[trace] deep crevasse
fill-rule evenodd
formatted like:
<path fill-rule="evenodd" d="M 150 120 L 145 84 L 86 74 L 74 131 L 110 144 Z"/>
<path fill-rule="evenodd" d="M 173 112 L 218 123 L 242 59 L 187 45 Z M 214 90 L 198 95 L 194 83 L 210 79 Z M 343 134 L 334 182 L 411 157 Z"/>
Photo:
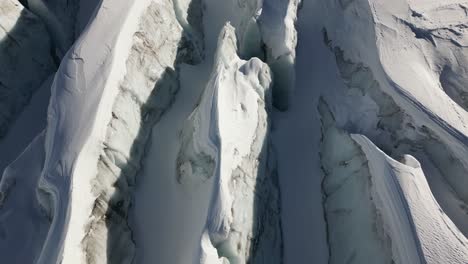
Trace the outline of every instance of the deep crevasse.
<path fill-rule="evenodd" d="M 196 0 L 138 0 L 133 2 L 29 0 L 28 9 L 38 17 L 23 11 L 44 32 L 43 36 L 26 27 L 12 28 L 13 23 L 21 24 L 20 5 L 9 0 L 1 4 L 3 39 L 0 60 L 8 61 L 9 43 L 23 37 L 13 51 L 30 55 L 29 43 L 40 43 L 39 61 L 19 57 L 24 69 L 51 68 L 25 79 L 0 75 L 2 83 L 30 89 L 24 94 L 7 93 L 17 103 L 3 126 L 13 132 L 0 141 L 6 148 L 22 141 L 11 155 L 2 149 L 6 166 L 34 136 L 15 136 L 32 116 L 45 119 L 41 111 L 49 100 L 47 90 L 51 88 L 46 130 L 34 124 L 30 134 L 40 133 L 29 146 L 4 172 L 0 186 L 0 250 L 7 260 L 40 263 L 340 263 L 348 261 L 393 263 L 463 263 L 467 262 L 467 179 L 466 76 L 466 4 L 462 1 L 429 2 L 398 0 L 391 4 L 385 1 L 244 0 L 234 1 Z M 36 235 L 21 247 L 31 256 L 19 255 L 8 246 L 23 242 L 26 232 L 39 222 Z M 42 92 L 19 114 L 34 90 Z M 48 76 L 54 73 L 53 60 L 62 62 L 53 80 Z M 12 73 L 16 66 L 5 62 L 2 67 Z"/>

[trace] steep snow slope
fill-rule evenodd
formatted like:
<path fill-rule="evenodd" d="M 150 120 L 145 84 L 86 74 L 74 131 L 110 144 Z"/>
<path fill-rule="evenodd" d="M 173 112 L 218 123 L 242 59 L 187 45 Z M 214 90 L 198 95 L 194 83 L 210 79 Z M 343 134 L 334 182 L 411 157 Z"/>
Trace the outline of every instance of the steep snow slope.
<path fill-rule="evenodd" d="M 467 92 L 466 27 L 468 6 L 464 1 L 380 0 L 328 1 L 306 0 L 142 0 L 117 2 L 108 0 L 21 0 L 26 9 L 9 0 L 0 3 L 0 31 L 3 37 L 0 47 L 0 86 L 5 85 L 4 128 L 11 131 L 0 141 L 0 169 L 6 168 L 0 183 L 0 251 L 5 262 L 17 263 L 327 263 L 466 263 L 468 259 L 468 190 Z M 43 110 L 50 101 L 46 127 Z M 18 153 L 38 134 L 22 154 Z"/>
<path fill-rule="evenodd" d="M 178 263 L 197 262 L 196 256 L 202 254 L 200 262 L 216 261 L 221 257 L 229 259 L 235 263 L 244 263 L 247 258 L 253 260 L 260 257 L 266 257 L 265 250 L 277 248 L 271 257 L 279 260 L 281 236 L 279 226 L 278 203 L 278 191 L 266 171 L 267 153 L 267 121 L 265 100 L 270 103 L 269 89 L 271 78 L 268 67 L 257 59 L 246 62 L 237 57 L 237 46 L 233 27 L 227 26 L 221 33 L 212 74 L 195 111 L 190 116 L 183 126 L 177 123 L 190 113 L 186 105 L 194 105 L 194 89 L 190 90 L 188 84 L 184 79 L 201 69 L 182 67 L 181 90 L 178 94 L 174 105 L 154 127 L 153 143 L 145 161 L 146 165 L 140 188 L 137 180 L 137 191 L 135 203 L 135 212 L 136 244 L 142 243 L 138 261 L 142 263 L 151 262 L 173 262 Z M 145 204 L 141 202 L 143 198 L 157 200 L 154 204 Z M 223 223 L 223 231 L 218 230 L 214 223 Z M 268 224 L 262 223 L 267 214 L 271 216 Z M 255 118 L 257 113 L 250 108 L 258 108 L 260 119 Z M 162 147 L 168 151 L 163 155 L 159 154 Z M 157 210 L 146 217 L 144 212 Z M 184 253 L 179 252 L 181 245 L 185 248 Z M 206 225 L 206 234 L 202 236 L 202 232 Z M 244 126 L 243 130 L 236 129 Z M 146 230 L 150 226 L 150 231 Z"/>
<path fill-rule="evenodd" d="M 419 240 L 422 254 L 426 263 L 465 263 L 468 258 L 468 241 L 443 211 L 432 194 L 422 169 L 419 163 L 414 157 L 407 155 L 401 157 L 401 163 L 394 160 L 383 153 L 365 137 L 361 136 L 353 135 L 353 139 L 360 144 L 369 161 L 369 168 L 372 174 L 377 175 L 378 180 L 376 184 L 379 189 L 375 194 L 382 194 L 381 188 L 387 185 L 395 184 L 397 188 L 392 191 L 392 195 L 399 194 L 404 197 L 407 207 L 404 211 L 414 226 L 415 239 Z M 390 212 L 394 215 L 384 215 L 385 220 L 394 226 L 386 228 L 392 233 L 392 237 L 398 237 L 401 233 L 401 225 L 395 224 L 399 221 L 391 221 L 395 217 L 394 212 Z M 409 247 L 404 247 L 402 243 L 398 243 L 397 239 L 393 239 L 393 250 L 399 252 L 407 251 Z M 377 202 L 387 207 L 388 199 L 381 199 Z M 434 241 L 446 241 L 443 243 L 437 243 Z M 387 214 L 389 214 L 388 209 L 383 209 Z M 406 262 L 400 259 L 399 263 Z M 382 181 L 384 177 L 389 179 Z"/>
<path fill-rule="evenodd" d="M 261 43 L 246 38 L 247 34 L 258 41 L 259 33 L 251 8 L 255 6 L 254 1 L 237 2 L 233 1 L 222 2 L 216 1 L 205 1 L 205 7 L 203 11 L 206 58 L 203 63 L 195 67 L 181 66 L 181 73 L 180 90 L 176 96 L 175 103 L 156 125 L 153 130 L 152 144 L 145 160 L 144 172 L 138 177 L 135 204 L 135 238 L 137 246 L 137 259 L 138 263 L 155 262 L 166 262 L 185 263 L 193 261 L 199 253 L 200 241 L 206 220 L 212 188 L 213 180 L 208 180 L 202 184 L 190 184 L 192 180 L 186 180 L 185 184 L 178 184 L 175 165 L 181 142 L 177 135 L 181 133 L 182 125 L 195 104 L 198 96 L 201 96 L 200 89 L 212 87 L 204 80 L 213 68 L 213 75 L 217 73 L 211 62 L 216 45 L 219 31 L 225 22 L 230 20 L 232 25 L 236 27 L 236 33 L 240 56 L 249 58 L 245 48 L 255 53 L 261 50 Z M 235 258 L 243 258 L 248 247 L 246 246 Z M 202 247 L 211 246 L 210 239 L 202 241 Z M 262 202 L 258 202 L 259 206 L 253 205 L 256 211 L 263 210 Z M 209 159 L 201 159 L 201 164 L 206 164 L 210 167 Z M 239 240 L 241 244 L 246 244 L 248 239 L 244 237 Z M 153 204 L 144 203 L 148 200 L 156 200 Z M 202 140 L 197 140 L 198 144 L 207 144 Z M 180 247 L 185 248 L 184 252 L 180 252 Z M 166 150 L 162 156 L 160 149 Z M 218 254 L 214 251 L 215 260 Z M 250 40 L 246 44 L 243 40 Z M 267 184 L 268 188 L 275 188 Z M 262 192 L 269 193 L 268 189 Z"/>
<path fill-rule="evenodd" d="M 334 126 L 334 120 L 325 103 L 319 105 L 323 123 L 323 143 L 321 155 L 324 172 L 325 209 L 327 217 L 331 258 L 331 263 L 340 263 L 348 261 L 390 263 L 464 263 L 468 257 L 467 240 L 442 210 L 433 196 L 420 165 L 416 159 L 409 155 L 402 156 L 402 164 L 389 157 L 376 147 L 372 142 L 362 135 L 350 135 Z M 434 241 L 446 240 L 442 245 Z"/>
<path fill-rule="evenodd" d="M 23 109 L 28 104 L 33 93 L 40 88 L 42 84 L 47 78 L 51 74 L 55 71 L 55 66 L 50 54 L 51 44 L 45 25 L 41 23 L 40 19 L 25 9 L 18 3 L 12 0 L 4 0 L 0 5 L 0 60 L 1 64 L 0 79 L 0 91 L 1 95 L 0 100 L 1 113 L 0 122 L 0 139 L 6 136 L 7 132 Z"/>
<path fill-rule="evenodd" d="M 132 46 L 126 65 L 127 72 L 119 86 L 119 90 L 112 110 L 112 118 L 108 125 L 106 138 L 103 142 L 104 146 L 99 158 L 97 175 L 92 181 L 92 190 L 95 200 L 83 244 L 87 261 L 93 263 L 112 262 L 131 263 L 134 256 L 133 244 L 127 222 L 127 215 L 136 174 L 140 168 L 140 163 L 152 125 L 158 120 L 167 107 L 171 104 L 173 95 L 178 89 L 177 73 L 175 70 L 176 60 L 186 60 L 180 53 L 178 49 L 183 36 L 182 29 L 177 20 L 170 1 L 151 2 L 146 10 L 141 16 L 138 28 L 133 37 Z M 192 55 L 192 50 L 181 51 Z M 97 250 L 99 247 L 106 250 Z"/>
<path fill-rule="evenodd" d="M 442 212 L 448 216 L 433 214 L 430 221 L 435 223 L 441 219 L 438 225 L 449 231 L 439 231 L 431 233 L 432 227 L 425 230 L 416 230 L 414 237 L 421 241 L 423 262 L 438 263 L 442 262 L 455 263 L 467 262 L 465 238 L 462 233 L 466 235 L 466 210 L 465 189 L 460 186 L 466 186 L 466 143 L 465 112 L 444 93 L 444 68 L 457 69 L 457 73 L 451 76 L 452 86 L 456 75 L 458 84 L 463 83 L 463 65 L 463 47 L 455 43 L 463 39 L 463 32 L 453 33 L 452 25 L 454 21 L 448 22 L 439 18 L 453 19 L 463 24 L 464 16 L 457 16 L 457 9 L 464 5 L 443 5 L 425 4 L 415 1 L 409 3 L 398 1 L 390 5 L 383 1 L 355 1 L 346 3 L 327 3 L 328 9 L 337 15 L 327 21 L 323 33 L 325 43 L 335 55 L 338 73 L 346 88 L 339 88 L 327 93 L 327 100 L 334 110 L 338 126 L 349 133 L 361 133 L 367 136 L 389 155 L 396 158 L 408 153 L 414 156 L 420 161 L 423 172 L 417 172 L 428 180 L 430 189 L 425 189 L 423 197 L 436 197 L 435 205 L 417 205 L 426 208 L 436 208 L 433 212 Z M 445 255 L 441 253 L 432 253 L 428 248 L 435 247 L 433 251 L 442 247 L 439 241 L 441 233 L 452 244 L 443 252 L 457 252 Z M 406 200 L 412 200 L 416 191 L 409 187 L 401 187 L 408 192 L 403 194 Z M 382 222 L 397 222 L 389 216 L 380 217 Z M 448 24 L 447 30 L 455 35 L 441 33 Z M 424 225 L 413 220 L 418 228 Z M 335 249 L 338 255 L 343 254 L 342 250 Z M 421 189 L 424 181 L 418 181 Z M 386 171 L 379 167 L 377 172 Z M 334 258 L 333 247 L 330 255 Z M 366 175 L 363 171 L 357 175 Z M 425 28 L 430 24 L 432 29 Z M 447 12 L 453 15 L 447 17 Z"/>
<path fill-rule="evenodd" d="M 389 27 L 386 23 L 393 23 L 391 27 L 401 27 L 405 24 L 388 13 L 398 7 L 410 15 L 418 16 L 411 12 L 407 4 L 400 2 L 389 8 L 380 2 L 370 3 L 357 1 L 345 7 L 339 6 L 331 7 L 342 14 L 343 21 L 329 22 L 323 38 L 335 54 L 340 75 L 348 89 L 349 97 L 341 99 L 332 99 L 346 105 L 359 105 L 358 112 L 365 115 L 366 119 L 355 113 L 341 108 L 338 117 L 339 123 L 350 131 L 364 133 L 391 155 L 396 156 L 408 153 L 416 156 L 422 163 L 422 167 L 428 170 L 426 174 L 436 197 L 444 210 L 466 236 L 466 223 L 461 219 L 466 218 L 466 189 L 461 187 L 467 184 L 466 169 L 466 131 L 465 124 L 466 112 L 453 103 L 449 97 L 441 93 L 439 82 L 420 78 L 421 74 L 429 71 L 422 69 L 416 73 L 408 75 L 406 67 L 432 67 L 431 62 L 446 60 L 444 53 L 437 53 L 434 46 L 429 47 L 433 55 L 422 55 L 418 52 L 425 49 L 400 49 L 398 45 L 421 45 L 421 39 L 410 30 L 394 30 L 396 35 L 386 35 Z M 394 60 L 404 56 L 388 56 L 387 53 L 394 50 L 405 50 L 413 56 L 402 66 Z M 359 37 L 346 39 L 337 32 L 346 32 Z M 444 51 L 456 51 L 460 47 L 456 46 L 449 48 L 445 47 Z M 396 44 L 390 45 L 394 38 L 404 38 Z M 429 101 L 426 96 L 440 94 Z M 428 90 L 421 96 L 414 93 L 424 90 Z M 346 23 L 346 20 L 353 20 L 354 24 Z M 388 14 L 386 18 L 381 14 Z M 359 98 L 360 93 L 365 96 Z M 357 13 L 351 10 L 359 10 Z"/>
<path fill-rule="evenodd" d="M 0 152 L 0 168 L 2 171 L 21 154 L 34 138 L 44 130 L 47 124 L 47 109 L 50 96 L 50 88 L 53 81 L 53 76 L 51 75 L 39 88 L 32 96 L 29 104 L 25 106 L 22 112 L 17 116 L 16 121 L 12 123 L 6 136 L 0 140 Z"/>
<path fill-rule="evenodd" d="M 58 262 L 62 258 L 70 263 L 82 261 L 81 241 L 84 236 L 85 226 L 89 221 L 87 217 L 92 208 L 94 197 L 91 191 L 91 178 L 95 173 L 101 142 L 105 135 L 106 120 L 110 119 L 112 103 L 117 91 L 119 78 L 124 70 L 125 56 L 119 57 L 114 56 L 117 52 L 121 55 L 129 53 L 130 45 L 128 40 L 137 24 L 136 20 L 121 20 L 131 11 L 138 12 L 138 5 L 115 5 L 105 1 L 91 24 L 67 54 L 62 62 L 53 84 L 48 116 L 49 116 L 45 142 L 46 155 L 39 188 L 40 199 L 52 220 L 51 226 L 38 263 Z M 72 181 L 74 173 L 81 176 Z M 75 227 L 67 232 L 67 226 Z M 106 27 L 111 22 L 112 28 Z"/>
<path fill-rule="evenodd" d="M 268 123 L 267 110 L 271 104 L 270 91 L 271 76 L 268 66 L 255 58 L 247 62 L 241 60 L 236 56 L 237 48 L 234 29 L 228 24 L 220 34 L 213 73 L 198 107 L 190 118 L 190 124 L 182 133 L 182 145 L 178 161 L 179 181 L 183 184 L 214 178 L 213 196 L 207 219 L 206 234 L 203 238 L 205 244 L 201 254 L 201 263 L 216 263 L 218 258 L 227 260 L 231 263 L 262 262 L 274 263 L 281 262 L 281 236 L 279 224 L 278 194 L 270 170 L 267 166 L 268 150 Z M 214 254 L 210 248 L 216 249 Z"/>
<path fill-rule="evenodd" d="M 0 183 L 0 250 L 3 260 L 8 263 L 35 263 L 41 252 L 41 246 L 44 242 L 51 221 L 43 214 L 36 198 L 37 182 L 38 182 L 44 158 L 44 133 L 40 133 L 16 160 L 9 165 L 3 173 Z"/>

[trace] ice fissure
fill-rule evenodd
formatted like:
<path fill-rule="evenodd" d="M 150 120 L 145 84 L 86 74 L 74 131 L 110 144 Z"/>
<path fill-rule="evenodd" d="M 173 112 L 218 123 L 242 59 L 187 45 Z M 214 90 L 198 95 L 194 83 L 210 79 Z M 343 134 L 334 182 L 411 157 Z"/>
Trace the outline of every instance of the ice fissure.
<path fill-rule="evenodd" d="M 135 256 L 135 243 L 132 237 L 132 232 L 128 223 L 128 213 L 137 174 L 140 172 L 141 164 L 152 128 L 172 103 L 179 87 L 178 72 L 178 64 L 186 62 L 193 63 L 200 60 L 203 52 L 199 47 L 201 39 L 190 39 L 195 31 L 186 32 L 188 24 L 181 25 L 175 12 L 182 12 L 175 9 L 170 0 L 169 1 L 152 2 L 141 16 L 138 28 L 133 37 L 131 50 L 126 63 L 127 72 L 119 86 L 112 111 L 112 117 L 107 129 L 107 133 L 98 162 L 97 176 L 92 179 L 92 193 L 96 197 L 90 217 L 91 221 L 86 228 L 86 234 L 82 242 L 86 257 L 86 263 L 132 263 Z M 196 12 L 202 12 L 198 3 Z M 201 23 L 201 14 L 196 22 Z"/>
<path fill-rule="evenodd" d="M 0 250 L 2 262 L 44 264 L 163 263 L 184 264 L 411 263 L 468 264 L 468 67 L 468 6 L 465 0 L 422 1 L 418 0 L 169 0 L 3 0 L 0 4 Z"/>

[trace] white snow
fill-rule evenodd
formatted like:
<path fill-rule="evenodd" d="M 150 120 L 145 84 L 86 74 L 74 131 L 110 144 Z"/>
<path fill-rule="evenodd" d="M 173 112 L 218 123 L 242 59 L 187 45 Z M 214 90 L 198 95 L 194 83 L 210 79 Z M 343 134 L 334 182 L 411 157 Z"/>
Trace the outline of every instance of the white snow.
<path fill-rule="evenodd" d="M 468 258 L 468 241 L 443 211 L 432 194 L 423 171 L 414 157 L 405 157 L 406 161 L 410 160 L 409 165 L 400 163 L 387 156 L 363 136 L 353 135 L 353 139 L 360 144 L 369 161 L 369 167 L 375 183 L 375 197 L 381 211 L 386 230 L 391 238 L 394 254 L 401 254 L 405 251 L 407 255 L 420 251 L 422 255 L 421 263 L 465 263 Z M 396 258 L 398 263 L 419 263 L 418 259 Z M 403 236 L 412 237 L 419 245 L 420 249 L 416 250 L 409 246 L 411 242 Z M 409 221 L 412 230 L 402 230 L 405 226 L 400 220 Z M 385 195 L 390 194 L 393 198 Z"/>
<path fill-rule="evenodd" d="M 0 137 L 0 170 L 6 168 L 0 182 L 0 252 L 7 263 L 175 263 L 237 264 L 250 263 L 467 263 L 468 259 L 468 109 L 467 2 L 463 0 L 349 0 L 329 1 L 307 0 L 137 0 L 133 1 L 89 0 L 27 0 L 29 11 L 12 0 L 0 2 Z M 60 61 L 58 72 L 52 75 Z"/>
<path fill-rule="evenodd" d="M 62 258 L 64 263 L 80 263 L 84 258 L 81 243 L 94 199 L 90 189 L 91 177 L 95 175 L 99 148 L 105 134 L 107 123 L 111 116 L 111 109 L 120 79 L 125 71 L 125 61 L 131 45 L 131 38 L 137 26 L 138 16 L 128 15 L 141 13 L 148 4 L 144 1 L 116 4 L 110 1 L 104 1 L 94 19 L 64 58 L 54 80 L 48 118 L 45 143 L 46 158 L 39 188 L 49 194 L 51 200 L 45 206 L 51 209 L 52 223 L 38 263 L 58 262 Z"/>
<path fill-rule="evenodd" d="M 273 190 L 262 190 L 261 186 L 256 186 L 260 178 L 272 176 L 261 174 L 266 173 L 266 153 L 268 140 L 266 136 L 268 126 L 267 121 L 266 109 L 271 101 L 269 93 L 271 78 L 268 66 L 255 58 L 247 62 L 241 60 L 236 56 L 237 48 L 234 28 L 228 24 L 220 34 L 215 60 L 214 72 L 206 89 L 195 115 L 202 114 L 199 120 L 201 127 L 210 127 L 208 144 L 214 145 L 216 151 L 214 159 L 216 165 L 213 174 L 215 184 L 206 226 L 211 242 L 217 250 L 219 257 L 225 257 L 231 263 L 246 263 L 248 259 L 255 260 L 257 254 L 261 254 L 261 259 L 270 258 L 270 263 L 281 260 L 267 255 L 272 253 L 250 251 L 251 239 L 257 239 L 261 241 L 260 235 L 268 236 L 273 246 L 272 250 L 280 248 L 276 241 L 280 238 L 278 226 L 260 223 L 265 232 L 259 235 L 256 228 L 260 228 L 255 223 L 257 217 L 262 219 L 261 212 L 255 212 L 270 203 L 274 204 L 276 200 L 274 194 L 266 204 L 262 200 L 258 206 L 255 195 L 267 200 Z M 278 217 L 273 212 L 269 212 L 269 217 Z M 208 106 L 209 111 L 198 111 Z M 263 184 L 268 185 L 268 179 Z M 195 143 L 200 139 L 194 138 Z"/>

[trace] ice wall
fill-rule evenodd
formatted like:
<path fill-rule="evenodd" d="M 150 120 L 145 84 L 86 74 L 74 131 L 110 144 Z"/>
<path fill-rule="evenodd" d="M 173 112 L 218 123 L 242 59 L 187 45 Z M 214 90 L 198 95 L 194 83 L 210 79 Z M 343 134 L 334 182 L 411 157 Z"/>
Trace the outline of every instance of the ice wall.
<path fill-rule="evenodd" d="M 198 106 L 192 114 L 182 134 L 182 144 L 178 160 L 178 178 L 180 183 L 186 185 L 199 184 L 214 177 L 212 200 L 206 225 L 206 229 L 201 239 L 200 263 L 258 263 L 281 263 L 281 238 L 279 210 L 279 196 L 275 176 L 268 165 L 269 153 L 269 141 L 268 136 L 269 122 L 267 113 L 271 110 L 271 74 L 268 66 L 256 58 L 246 61 L 239 59 L 237 52 L 237 43 L 234 28 L 228 23 L 220 34 L 213 72 Z"/>
<path fill-rule="evenodd" d="M 18 115 L 29 102 L 32 95 L 55 70 L 55 66 L 50 53 L 51 46 L 51 42 L 45 26 L 38 17 L 22 7 L 20 4 L 12 0 L 4 0 L 0 5 L 0 58 L 1 64 L 0 69 L 0 112 L 2 113 L 0 117 L 0 138 L 3 138 L 6 134 Z"/>
<path fill-rule="evenodd" d="M 351 135 L 344 130 L 337 128 L 333 116 L 323 101 L 319 106 L 322 117 L 323 131 L 323 139 L 321 157 L 325 177 L 323 187 L 325 197 L 324 204 L 328 229 L 328 237 L 331 263 L 340 263 L 350 261 L 388 263 L 439 263 L 447 261 L 451 263 L 463 263 L 467 258 L 468 249 L 465 237 L 441 208 L 432 193 L 420 164 L 412 155 L 401 155 L 401 163 L 389 157 L 363 135 Z M 447 241 L 441 244 L 434 241 Z"/>

